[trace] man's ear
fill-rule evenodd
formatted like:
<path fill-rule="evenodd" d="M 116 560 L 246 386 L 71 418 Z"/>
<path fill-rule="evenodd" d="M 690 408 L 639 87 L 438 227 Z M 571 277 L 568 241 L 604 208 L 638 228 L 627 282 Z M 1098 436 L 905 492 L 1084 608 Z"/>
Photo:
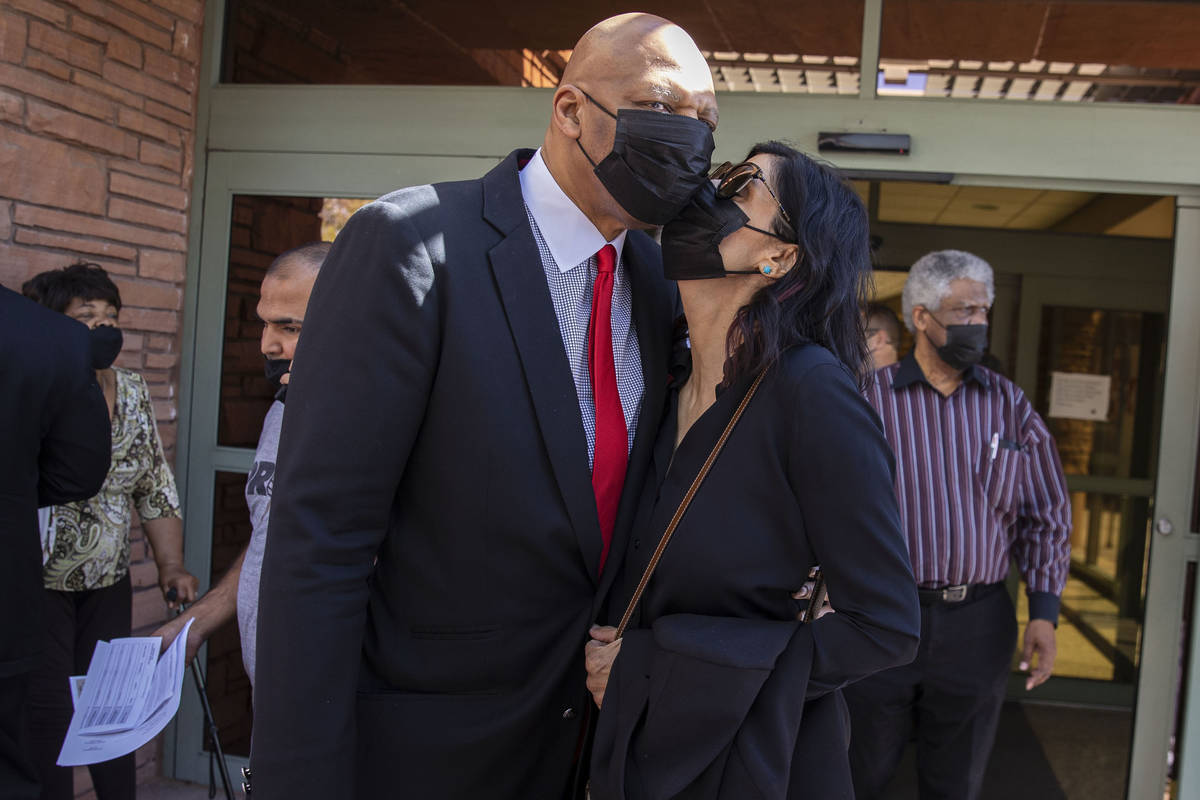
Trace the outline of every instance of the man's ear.
<path fill-rule="evenodd" d="M 554 94 L 552 110 L 552 124 L 562 135 L 572 139 L 578 139 L 581 133 L 580 110 L 584 104 L 586 99 L 581 90 L 571 84 L 561 84 Z"/>
<path fill-rule="evenodd" d="M 911 314 L 913 326 L 915 330 L 923 332 L 928 328 L 929 324 L 927 316 L 928 312 L 924 306 L 917 305 L 913 307 Z"/>

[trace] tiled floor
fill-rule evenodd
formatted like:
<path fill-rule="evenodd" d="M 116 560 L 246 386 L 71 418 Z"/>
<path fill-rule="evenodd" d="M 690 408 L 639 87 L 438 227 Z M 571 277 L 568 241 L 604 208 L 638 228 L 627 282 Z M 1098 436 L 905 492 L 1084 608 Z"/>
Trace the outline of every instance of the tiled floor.
<path fill-rule="evenodd" d="M 1132 722 L 1130 713 L 1027 703 L 1008 703 L 1004 709 L 991 758 L 985 776 L 981 800 L 1013 800 L 1018 797 L 1033 800 L 1123 800 Z M 917 800 L 914 751 L 911 745 L 884 796 L 886 800 Z"/>

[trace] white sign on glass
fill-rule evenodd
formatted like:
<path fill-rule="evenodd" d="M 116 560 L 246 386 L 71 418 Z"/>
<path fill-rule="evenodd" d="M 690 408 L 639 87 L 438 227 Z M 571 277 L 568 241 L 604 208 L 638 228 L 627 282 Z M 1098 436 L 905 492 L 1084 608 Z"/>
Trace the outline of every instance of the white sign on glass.
<path fill-rule="evenodd" d="M 1098 421 L 1107 421 L 1111 390 L 1111 376 L 1080 373 L 1056 372 L 1051 372 L 1051 383 L 1049 409 L 1048 417 Z"/>

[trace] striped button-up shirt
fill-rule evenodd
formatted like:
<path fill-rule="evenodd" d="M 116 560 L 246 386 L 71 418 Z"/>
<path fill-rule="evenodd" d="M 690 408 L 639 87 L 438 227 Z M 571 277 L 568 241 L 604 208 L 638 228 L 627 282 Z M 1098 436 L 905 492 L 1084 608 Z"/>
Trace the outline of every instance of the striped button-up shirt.
<path fill-rule="evenodd" d="M 978 365 L 965 371 L 961 385 L 947 398 L 931 386 L 913 355 L 878 371 L 865 396 L 880 416 L 896 457 L 896 490 L 914 572 L 919 585 L 932 587 L 1004 581 L 1012 558 L 1026 581 L 1031 617 L 1057 621 L 1059 600 L 1068 574 L 1071 521 L 1070 501 L 1054 438 L 1021 390 L 1007 379 Z"/>

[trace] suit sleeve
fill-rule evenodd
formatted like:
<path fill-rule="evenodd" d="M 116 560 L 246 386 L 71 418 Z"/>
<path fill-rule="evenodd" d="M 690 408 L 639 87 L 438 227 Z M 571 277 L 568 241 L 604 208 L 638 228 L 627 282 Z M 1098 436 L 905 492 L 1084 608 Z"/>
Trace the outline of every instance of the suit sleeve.
<path fill-rule="evenodd" d="M 429 393 L 440 345 L 434 265 L 408 214 L 389 201 L 377 201 L 357 213 L 338 237 L 314 285 L 294 363 L 282 429 L 260 589 L 252 766 L 254 797 L 281 800 L 354 796 L 355 701 L 368 599 L 368 581 Z"/>
<path fill-rule="evenodd" d="M 797 381 L 792 407 L 793 433 L 790 457 L 792 489 L 800 505 L 810 543 L 826 577 L 830 601 L 836 612 L 811 623 L 814 647 L 808 697 L 816 697 L 883 669 L 908 663 L 914 657 L 921 627 L 916 587 L 900 522 L 893 481 L 894 461 L 877 417 L 840 365 L 829 363 L 812 367 Z"/>
<path fill-rule="evenodd" d="M 111 461 L 111 424 L 105 399 L 90 363 L 90 347 L 86 327 L 73 322 L 73 327 L 61 353 L 63 374 L 57 382 L 59 405 L 49 419 L 42 438 L 39 455 L 38 506 L 42 507 L 87 499 L 97 494 L 105 481 Z"/>

